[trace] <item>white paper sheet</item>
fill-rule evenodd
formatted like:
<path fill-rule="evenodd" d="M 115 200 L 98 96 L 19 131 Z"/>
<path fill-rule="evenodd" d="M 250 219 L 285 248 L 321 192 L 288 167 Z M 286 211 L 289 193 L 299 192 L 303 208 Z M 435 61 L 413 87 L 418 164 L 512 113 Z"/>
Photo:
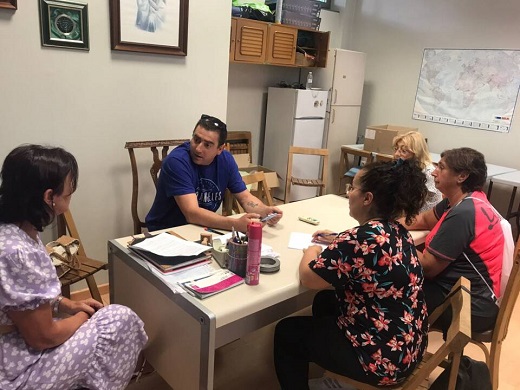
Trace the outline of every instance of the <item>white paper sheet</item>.
<path fill-rule="evenodd" d="M 132 246 L 143 249 L 158 255 L 170 257 L 175 256 L 190 256 L 197 255 L 203 252 L 208 251 L 208 247 L 191 241 L 187 241 L 167 233 L 162 233 Z"/>
<path fill-rule="evenodd" d="M 292 232 L 289 239 L 288 247 L 292 249 L 301 249 L 299 250 L 305 249 L 310 246 L 313 245 L 319 245 L 323 247 L 321 248 L 326 248 L 326 245 L 318 244 L 312 241 L 312 234 L 297 232 Z"/>
<path fill-rule="evenodd" d="M 275 252 L 271 246 L 262 243 L 261 248 L 261 256 L 269 256 L 279 258 L 279 253 Z M 213 242 L 218 241 L 222 243 L 222 245 L 225 245 L 230 238 L 231 240 L 232 234 L 233 233 L 228 233 L 224 235 L 214 236 L 213 237 Z M 241 238 L 246 236 L 243 233 L 239 233 Z"/>
<path fill-rule="evenodd" d="M 214 272 L 215 272 L 215 267 L 208 263 L 204 263 L 204 264 L 191 267 L 185 270 L 173 272 L 174 273 L 166 274 L 162 273 L 153 266 L 149 267 L 149 268 L 154 274 L 158 276 L 176 293 L 187 293 L 178 283 L 194 280 L 208 276 Z"/>

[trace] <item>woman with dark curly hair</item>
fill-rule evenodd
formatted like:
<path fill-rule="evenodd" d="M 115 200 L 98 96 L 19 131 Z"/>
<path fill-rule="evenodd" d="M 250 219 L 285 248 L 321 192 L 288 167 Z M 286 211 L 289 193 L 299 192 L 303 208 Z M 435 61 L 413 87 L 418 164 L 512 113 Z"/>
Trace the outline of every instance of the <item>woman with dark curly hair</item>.
<path fill-rule="evenodd" d="M 329 244 L 323 251 L 320 245 L 312 245 L 304 251 L 299 270 L 301 284 L 312 289 L 324 289 L 333 286 L 334 290 L 320 291 L 313 300 L 313 317 L 291 317 L 284 319 L 277 324 L 274 341 L 274 358 L 277 375 L 282 389 L 308 389 L 308 362 L 314 362 L 326 369 L 362 382 L 377 385 L 394 385 L 405 379 L 421 360 L 427 344 L 427 312 L 422 289 L 423 273 L 411 235 L 396 219 L 403 215 L 409 222 L 418 213 L 427 194 L 425 175 L 414 161 L 399 160 L 395 162 L 369 164 L 362 168 L 355 177 L 348 193 L 351 216 L 358 221 L 359 225 L 331 237 L 328 230 L 317 231 L 314 235 L 315 241 Z"/>
<path fill-rule="evenodd" d="M 471 280 L 472 298 L 472 330 L 480 332 L 493 329 L 498 312 L 497 299 L 500 295 L 502 264 L 505 240 L 509 240 L 513 248 L 512 237 L 505 237 L 500 224 L 501 217 L 494 209 L 482 190 L 486 180 L 487 168 L 483 154 L 473 149 L 467 147 L 444 151 L 438 164 L 432 174 L 437 188 L 447 197 L 431 210 L 419 214 L 410 229 L 431 230 L 425 241 L 425 249 L 419 256 L 426 278 L 424 286 L 427 305 L 430 313 L 440 305 L 458 279 L 463 276 Z M 451 321 L 451 315 L 447 311 L 436 324 L 445 330 Z"/>
<path fill-rule="evenodd" d="M 78 165 L 73 155 L 61 148 L 32 145 L 22 145 L 11 151 L 4 161 L 1 172 L 0 197 L 0 357 L 0 390 L 27 389 L 43 389 L 65 390 L 81 388 L 111 390 L 125 389 L 135 369 L 139 353 L 147 340 L 143 323 L 133 311 L 126 307 L 114 304 L 106 306 L 91 298 L 75 302 L 60 295 L 60 283 L 51 260 L 38 234 L 58 216 L 68 210 L 71 198 L 77 187 L 78 179 Z"/>

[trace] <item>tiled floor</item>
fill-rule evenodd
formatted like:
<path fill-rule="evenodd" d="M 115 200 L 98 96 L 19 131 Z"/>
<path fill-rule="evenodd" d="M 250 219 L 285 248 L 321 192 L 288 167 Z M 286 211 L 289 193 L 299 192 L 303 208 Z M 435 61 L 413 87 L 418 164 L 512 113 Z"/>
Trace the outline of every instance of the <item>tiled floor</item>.
<path fill-rule="evenodd" d="M 513 313 L 509 327 L 508 335 L 502 348 L 500 368 L 499 390 L 511 390 L 520 389 L 520 377 L 516 371 L 518 368 L 518 359 L 515 357 L 520 347 L 520 304 L 517 304 Z M 133 383 L 128 386 L 126 390 L 172 390 L 170 386 L 156 373 L 152 373 L 140 379 L 139 383 Z M 484 356 L 481 350 L 474 345 L 468 345 L 465 350 L 465 354 L 477 360 L 484 360 Z M 440 333 L 433 333 L 430 337 L 430 346 L 434 347 L 437 343 L 441 342 L 441 337 Z M 108 296 L 104 294 L 103 299 L 108 304 Z M 265 390 L 277 389 L 276 385 L 269 388 L 265 388 Z M 238 383 L 236 388 L 241 388 Z"/>

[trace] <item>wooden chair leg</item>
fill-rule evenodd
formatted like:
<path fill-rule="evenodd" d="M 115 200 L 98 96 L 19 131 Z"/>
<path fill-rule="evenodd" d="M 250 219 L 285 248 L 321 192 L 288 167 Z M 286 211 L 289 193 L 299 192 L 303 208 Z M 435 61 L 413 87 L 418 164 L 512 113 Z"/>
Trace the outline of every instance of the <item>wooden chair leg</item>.
<path fill-rule="evenodd" d="M 70 285 L 64 286 L 62 284 L 61 289 L 62 296 L 63 296 L 69 299 L 70 299 Z"/>
<path fill-rule="evenodd" d="M 93 275 L 91 275 L 85 278 L 90 291 L 92 297 L 96 300 L 101 303 L 103 303 L 102 300 L 97 284 Z"/>
<path fill-rule="evenodd" d="M 457 377 L 459 369 L 461 358 L 462 352 L 460 353 L 454 353 L 450 354 L 451 366 L 450 376 L 449 378 L 448 389 L 446 390 L 455 390 L 456 386 Z"/>
<path fill-rule="evenodd" d="M 499 368 L 501 348 L 503 341 L 497 341 L 495 345 L 492 348 L 491 352 L 488 366 L 490 370 L 492 386 L 493 390 L 498 390 L 499 374 Z"/>

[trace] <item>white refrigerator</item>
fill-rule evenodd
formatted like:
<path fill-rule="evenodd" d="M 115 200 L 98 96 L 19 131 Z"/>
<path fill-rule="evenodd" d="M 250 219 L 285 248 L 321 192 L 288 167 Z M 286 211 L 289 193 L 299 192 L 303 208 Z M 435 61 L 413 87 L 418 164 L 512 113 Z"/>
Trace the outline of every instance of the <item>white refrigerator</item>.
<path fill-rule="evenodd" d="M 339 162 L 341 153 L 340 149 L 341 145 L 356 144 L 365 73 L 366 53 L 339 49 L 330 49 L 328 54 L 327 67 L 313 70 L 313 86 L 329 91 L 329 101 L 327 108 L 325 126 L 324 145 L 329 151 L 329 159 L 328 182 L 326 193 L 337 193 L 338 189 L 339 167 Z"/>
<path fill-rule="evenodd" d="M 281 177 L 280 186 L 273 189 L 273 196 L 286 202 L 310 198 L 317 196 L 317 188 L 297 186 L 291 187 L 291 199 L 285 200 L 285 185 L 289 146 L 296 146 L 314 148 L 321 148 L 323 144 L 328 91 L 308 90 L 303 90 L 287 88 L 268 88 L 266 123 L 264 141 L 262 165 L 277 172 Z M 293 176 L 304 178 L 319 178 L 320 156 L 305 156 L 295 155 L 293 161 Z"/>

